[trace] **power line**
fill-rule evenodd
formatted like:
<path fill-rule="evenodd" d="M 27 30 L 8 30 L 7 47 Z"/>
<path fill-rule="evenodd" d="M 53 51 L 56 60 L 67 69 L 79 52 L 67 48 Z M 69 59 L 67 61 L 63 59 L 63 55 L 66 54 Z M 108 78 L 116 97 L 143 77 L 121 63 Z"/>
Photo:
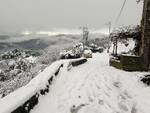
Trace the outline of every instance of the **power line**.
<path fill-rule="evenodd" d="M 117 17 L 115 23 L 116 24 L 120 18 L 124 8 L 127 0 L 124 0 L 123 4 Z"/>

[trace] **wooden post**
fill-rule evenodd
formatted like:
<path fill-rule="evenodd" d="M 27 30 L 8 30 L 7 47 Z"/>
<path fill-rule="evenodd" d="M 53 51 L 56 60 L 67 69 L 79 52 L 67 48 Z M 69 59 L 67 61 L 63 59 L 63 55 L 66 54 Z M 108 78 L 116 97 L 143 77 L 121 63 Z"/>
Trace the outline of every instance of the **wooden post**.
<path fill-rule="evenodd" d="M 114 43 L 116 43 L 115 50 L 115 55 L 117 55 L 118 43 L 118 38 L 116 38 L 116 42 Z"/>
<path fill-rule="evenodd" d="M 113 42 L 113 54 L 114 56 L 115 46 L 115 42 Z"/>

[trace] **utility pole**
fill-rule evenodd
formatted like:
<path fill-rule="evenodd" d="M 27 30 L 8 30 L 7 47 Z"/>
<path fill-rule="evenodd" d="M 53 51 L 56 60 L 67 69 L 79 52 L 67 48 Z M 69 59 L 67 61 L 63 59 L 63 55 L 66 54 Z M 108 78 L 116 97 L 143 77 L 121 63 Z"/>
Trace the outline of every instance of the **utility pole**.
<path fill-rule="evenodd" d="M 144 63 L 147 68 L 150 68 L 150 0 L 144 0 L 143 12 L 142 23 L 141 22 L 142 26 L 142 34 L 141 45 L 140 52 L 140 56 L 142 56 L 143 60 Z"/>
<path fill-rule="evenodd" d="M 89 31 L 87 27 L 83 27 L 83 44 L 86 45 L 87 45 L 88 41 L 89 33 Z"/>

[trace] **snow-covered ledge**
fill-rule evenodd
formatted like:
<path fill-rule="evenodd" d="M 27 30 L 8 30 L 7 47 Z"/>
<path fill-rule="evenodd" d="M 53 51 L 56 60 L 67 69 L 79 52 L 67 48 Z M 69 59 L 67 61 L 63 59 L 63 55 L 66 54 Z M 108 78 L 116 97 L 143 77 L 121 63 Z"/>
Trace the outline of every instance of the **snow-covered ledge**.
<path fill-rule="evenodd" d="M 0 100 L 0 113 L 29 113 L 30 110 L 37 104 L 38 104 L 38 100 L 39 94 L 45 94 L 45 92 L 49 92 L 49 87 L 50 85 L 53 81 L 54 77 L 58 75 L 60 68 L 64 66 L 65 63 L 67 67 L 71 64 L 75 64 L 75 66 L 85 63 L 87 60 L 83 58 L 79 59 L 73 60 L 63 60 L 57 61 L 53 63 L 42 72 L 30 81 L 27 85 L 22 87 L 15 91 L 11 93 L 7 96 L 1 99 Z"/>

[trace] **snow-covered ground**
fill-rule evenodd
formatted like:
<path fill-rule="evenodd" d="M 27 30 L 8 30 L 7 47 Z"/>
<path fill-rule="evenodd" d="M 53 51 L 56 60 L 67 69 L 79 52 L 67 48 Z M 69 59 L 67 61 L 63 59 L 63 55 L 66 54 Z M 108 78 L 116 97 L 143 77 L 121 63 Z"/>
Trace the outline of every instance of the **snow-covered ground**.
<path fill-rule="evenodd" d="M 150 95 L 150 87 L 147 87 L 139 81 L 140 76 L 145 73 L 137 72 L 127 72 L 120 70 L 114 68 L 109 66 L 109 55 L 105 52 L 101 54 L 93 54 L 93 58 L 89 59 L 87 63 L 73 68 L 69 71 L 64 68 L 60 70 L 60 73 L 55 82 L 50 88 L 50 92 L 45 96 L 40 96 L 39 102 L 37 106 L 30 113 L 150 113 L 150 100 L 149 102 Z"/>

